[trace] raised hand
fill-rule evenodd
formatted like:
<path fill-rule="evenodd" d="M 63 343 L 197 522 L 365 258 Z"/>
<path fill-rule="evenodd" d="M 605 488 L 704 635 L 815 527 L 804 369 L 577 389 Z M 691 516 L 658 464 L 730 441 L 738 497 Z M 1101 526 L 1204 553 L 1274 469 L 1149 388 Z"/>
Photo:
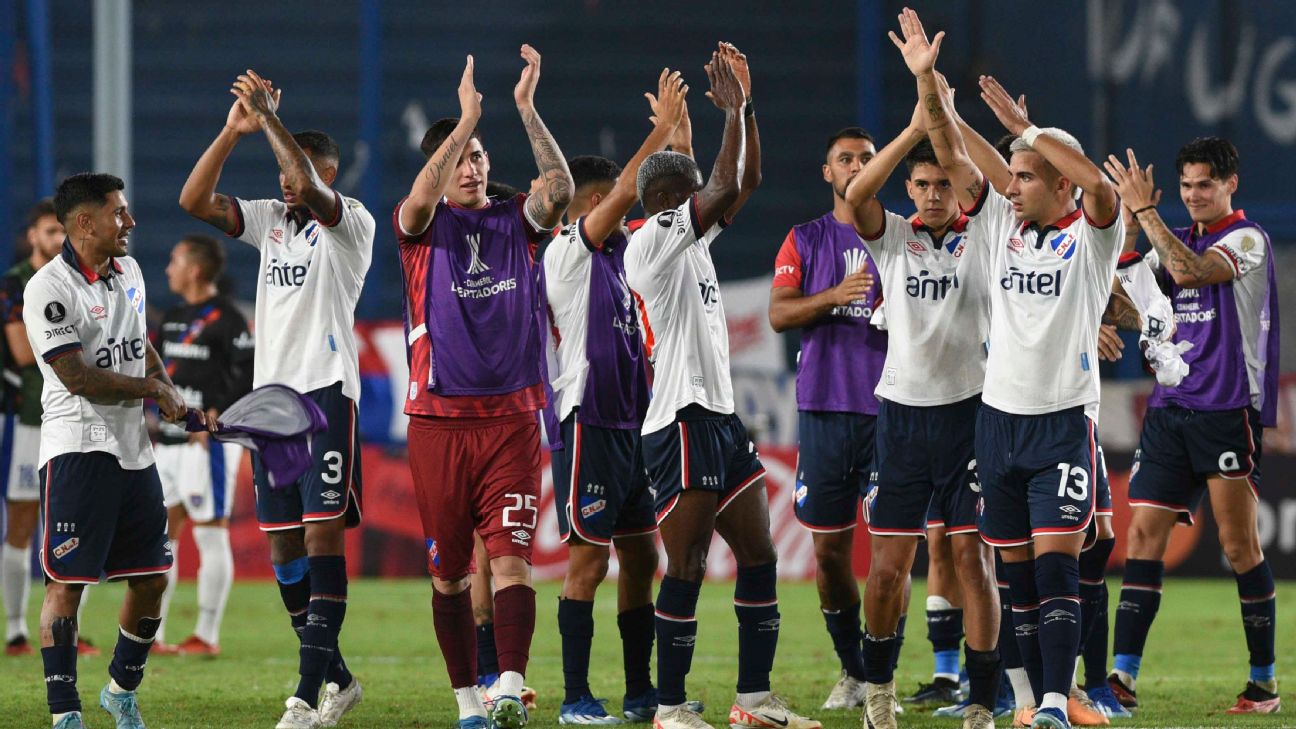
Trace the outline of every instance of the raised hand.
<path fill-rule="evenodd" d="M 1122 203 L 1121 207 L 1122 215 L 1125 224 L 1126 236 L 1137 236 L 1142 229 L 1141 223 L 1138 218 L 1134 213 L 1135 208 L 1129 206 L 1122 194 Z M 1162 191 L 1158 188 L 1153 193 L 1150 200 L 1151 205 L 1159 205 Z"/>
<path fill-rule="evenodd" d="M 651 119 L 655 126 L 662 127 L 672 130 L 672 136 L 686 114 L 685 98 L 689 87 L 684 84 L 679 71 L 672 72 L 669 68 L 664 68 L 659 77 L 657 97 L 650 93 L 645 93 L 653 113 Z"/>
<path fill-rule="evenodd" d="M 243 97 L 237 89 L 239 82 L 237 79 L 231 92 L 236 98 L 228 113 L 225 126 L 241 135 L 244 135 L 261 131 L 261 124 L 255 113 L 251 111 L 249 105 L 245 103 Z M 274 88 L 270 80 L 265 79 L 261 81 L 264 90 L 270 93 L 273 106 L 277 110 L 281 96 L 281 90 Z"/>
<path fill-rule="evenodd" d="M 691 155 L 692 144 L 691 121 L 689 114 L 687 100 L 682 100 L 681 116 L 671 136 L 667 141 L 667 145 L 674 150 L 684 152 Z M 659 110 L 660 103 L 657 96 L 650 93 L 644 93 L 649 102 L 651 113 L 649 119 L 652 124 L 657 125 L 660 117 Z"/>
<path fill-rule="evenodd" d="M 476 90 L 474 80 L 474 60 L 472 55 L 467 55 L 465 66 L 457 92 L 461 109 L 461 118 L 481 118 L 481 105 L 482 95 Z"/>
<path fill-rule="evenodd" d="M 874 285 L 874 277 L 867 269 L 862 268 L 842 278 L 842 282 L 831 289 L 831 300 L 835 306 L 845 306 L 857 301 L 865 299 L 869 290 Z"/>
<path fill-rule="evenodd" d="M 887 32 L 890 38 L 903 55 L 906 65 L 916 77 L 933 71 L 945 33 L 941 31 L 929 42 L 922 24 L 915 11 L 906 7 L 898 17 L 903 40 L 893 31 Z"/>
<path fill-rule="evenodd" d="M 728 59 L 724 57 L 717 51 L 712 54 L 711 62 L 704 66 L 711 88 L 705 95 L 720 109 L 726 111 L 735 111 L 740 110 L 746 98 Z"/>
<path fill-rule="evenodd" d="M 1024 95 L 1019 101 L 1015 101 L 999 82 L 994 77 L 982 75 L 979 79 L 979 83 L 981 90 L 981 97 L 1007 131 L 1013 134 L 1020 136 L 1023 131 L 1032 126 L 1026 112 Z"/>
<path fill-rule="evenodd" d="M 1133 149 L 1126 149 L 1129 165 L 1128 171 L 1115 155 L 1110 155 L 1104 165 L 1115 186 L 1123 205 L 1134 211 L 1156 204 L 1160 197 L 1153 180 L 1153 165 L 1149 165 L 1145 168 L 1140 168 Z"/>
<path fill-rule="evenodd" d="M 722 55 L 728 59 L 735 75 L 743 91 L 744 99 L 750 99 L 752 95 L 750 71 L 746 56 L 737 49 L 733 44 L 726 42 L 720 42 L 719 46 Z"/>
<path fill-rule="evenodd" d="M 533 107 L 535 90 L 540 76 L 541 55 L 530 44 L 522 44 L 520 54 L 525 63 L 519 80 L 514 90 L 514 98 L 519 109 Z"/>
<path fill-rule="evenodd" d="M 245 107 L 246 111 L 251 115 L 262 117 L 274 115 L 277 111 L 280 93 L 272 91 L 270 84 L 249 68 L 245 74 L 240 74 L 230 90 Z"/>

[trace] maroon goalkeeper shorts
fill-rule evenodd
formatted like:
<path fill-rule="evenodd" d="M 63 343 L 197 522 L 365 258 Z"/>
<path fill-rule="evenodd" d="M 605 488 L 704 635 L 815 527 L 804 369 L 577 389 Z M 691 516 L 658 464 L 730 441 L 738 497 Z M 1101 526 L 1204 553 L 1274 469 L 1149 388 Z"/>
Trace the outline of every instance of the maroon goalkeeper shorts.
<path fill-rule="evenodd" d="M 540 493 L 541 467 L 538 422 L 534 413 L 482 418 L 436 418 L 411 415 L 408 428 L 408 455 L 425 538 L 429 574 L 448 581 L 466 576 L 473 559 L 473 532 L 480 533 L 490 557 L 517 556 L 531 562 Z"/>

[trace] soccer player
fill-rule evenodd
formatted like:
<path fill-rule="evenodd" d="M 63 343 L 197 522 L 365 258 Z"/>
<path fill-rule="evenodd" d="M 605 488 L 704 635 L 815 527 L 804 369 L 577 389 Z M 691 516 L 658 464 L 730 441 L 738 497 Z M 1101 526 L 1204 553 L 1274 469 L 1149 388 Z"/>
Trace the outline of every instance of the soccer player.
<path fill-rule="evenodd" d="M 533 96 L 540 76 L 541 55 L 529 45 L 521 46 L 524 67 L 513 96 L 529 139 L 541 180 L 535 193 L 492 202 L 486 195 L 490 163 L 477 129 L 482 101 L 473 83 L 473 59 L 469 56 L 458 89 L 461 116 L 434 122 L 420 145 L 428 161 L 393 214 L 403 273 L 410 381 L 405 411 L 409 416 L 409 457 L 427 548 L 433 591 L 433 622 L 457 702 L 460 727 L 518 729 L 529 720 L 520 696 L 535 622 L 535 599 L 530 570 L 540 487 L 540 445 L 537 412 L 545 403 L 540 325 L 543 317 L 535 247 L 559 221 L 573 195 L 567 164 L 536 109 Z M 494 584 L 494 631 L 500 674 L 490 718 L 476 687 L 476 647 L 468 577 L 475 533 L 482 535 Z"/>
<path fill-rule="evenodd" d="M 344 530 L 359 524 L 361 516 L 361 471 L 356 406 L 360 393 L 354 311 L 372 255 L 374 220 L 362 204 L 333 190 L 340 156 L 337 144 L 321 131 L 289 133 L 277 115 L 279 92 L 251 70 L 237 78 L 231 91 L 237 98 L 219 135 L 197 162 L 181 192 L 180 205 L 191 215 L 257 248 L 260 254 L 255 317 L 254 386 L 278 382 L 308 395 L 320 406 L 330 426 L 326 432 L 314 436 L 310 445 L 315 466 L 294 484 L 272 484 L 258 456 L 253 458 L 258 520 L 269 540 L 272 560 L 284 605 L 300 638 L 298 687 L 278 725 L 279 729 L 332 726 L 362 699 L 362 689 L 343 661 L 337 642 L 348 603 Z M 225 161 L 242 136 L 263 131 L 279 165 L 282 200 L 242 200 L 215 191 Z"/>
<path fill-rule="evenodd" d="M 1194 343 L 1182 356 L 1190 371 L 1175 388 L 1158 382 L 1149 401 L 1130 487 L 1131 520 L 1125 573 L 1115 627 L 1115 669 L 1108 681 L 1125 706 L 1137 706 L 1135 690 L 1144 645 L 1160 604 L 1165 551 L 1174 523 L 1190 523 L 1204 495 L 1209 494 L 1223 550 L 1235 574 L 1250 662 L 1250 677 L 1229 714 L 1274 713 L 1281 709 L 1275 670 L 1276 606 L 1272 571 L 1261 550 L 1257 522 L 1257 497 L 1263 428 L 1276 426 L 1279 341 L 1278 304 L 1271 244 L 1265 231 L 1232 205 L 1238 186 L 1238 151 L 1227 139 L 1211 137 L 1195 139 L 1180 149 L 1176 159 L 1180 195 L 1193 225 L 1171 230 L 1157 212 L 1151 165 L 1140 167 L 1132 150 L 1128 150 L 1128 169 L 1113 154 L 1105 166 L 1153 247 L 1147 261 L 1168 279 L 1178 341 Z"/>
<path fill-rule="evenodd" d="M 873 392 L 881 373 L 887 345 L 887 334 L 869 323 L 882 300 L 876 267 L 853 228 L 854 214 L 844 196 L 848 185 L 876 153 L 874 139 L 860 127 L 845 127 L 828 139 L 822 173 L 833 194 L 833 209 L 815 220 L 793 227 L 777 254 L 768 315 L 775 332 L 801 328 L 797 381 L 799 449 L 794 509 L 797 520 L 811 532 L 816 562 L 816 580 L 822 614 L 842 671 L 821 708 L 831 710 L 858 707 L 864 703 L 865 667 L 863 662 L 860 595 L 852 565 L 853 543 L 859 505 L 874 468 L 874 430 L 878 404 Z"/>
<path fill-rule="evenodd" d="M 26 621 L 28 597 L 31 583 L 31 544 L 37 522 L 40 490 L 38 477 L 40 437 L 42 377 L 27 337 L 22 317 L 24 288 L 38 269 L 58 257 L 66 236 L 55 212 L 52 199 L 38 201 L 28 214 L 25 235 L 31 253 L 7 271 L 0 283 L 0 294 L 3 298 L 5 368 L 20 380 L 10 396 L 17 396 L 13 414 L 8 420 L 10 449 L 5 496 L 7 509 L 5 541 L 0 550 L 0 580 L 6 614 L 5 655 L 26 655 L 34 652 L 29 643 Z"/>
<path fill-rule="evenodd" d="M 904 41 L 891 34 L 918 82 L 928 133 L 963 207 L 968 211 L 972 235 L 984 242 L 990 255 L 982 274 L 990 288 L 991 319 L 986 377 L 976 431 L 976 461 L 984 505 L 979 522 L 982 538 L 1001 550 L 1010 586 L 1020 647 L 1039 702 L 1032 727 L 1069 728 L 1066 711 L 1080 639 L 1078 557 L 1095 510 L 1096 447 L 1093 434 L 1099 401 L 1096 341 L 1101 316 L 1109 296 L 1123 232 L 1115 189 L 1070 135 L 1056 129 L 1040 130 L 993 77 L 981 77 L 981 96 L 1007 130 L 1020 137 L 1014 144 L 1006 197 L 995 191 L 970 156 L 933 72 L 943 33 L 929 43 L 916 13 L 906 8 L 900 18 Z M 1002 160 L 992 154 L 977 162 L 1001 167 Z"/>
<path fill-rule="evenodd" d="M 188 411 L 146 335 L 144 278 L 136 261 L 127 255 L 127 241 L 135 222 L 129 211 L 122 180 L 111 175 L 83 173 L 62 180 L 54 198 L 55 211 L 68 236 L 57 259 L 35 273 L 25 290 L 23 320 L 43 377 L 40 460 L 41 502 L 45 536 L 40 555 L 47 586 L 41 617 L 41 644 L 48 703 L 56 729 L 84 727 L 77 689 L 77 608 L 83 585 L 98 583 L 101 576 L 127 580 L 127 592 L 119 618 L 119 636 L 109 668 L 110 681 L 100 693 L 100 704 L 121 727 L 143 727 L 135 697 L 159 621 L 160 601 L 171 562 L 161 488 L 144 419 L 143 398 L 154 398 L 164 419 L 177 423 Z"/>
<path fill-rule="evenodd" d="M 188 433 L 181 427 L 162 423 L 155 450 L 168 513 L 168 530 L 173 557 L 154 651 L 162 651 L 170 599 L 178 577 L 178 537 L 187 518 L 193 520 L 193 538 L 199 552 L 197 624 L 193 634 L 177 646 L 165 646 L 173 653 L 219 656 L 219 628 L 233 579 L 234 564 L 229 539 L 229 521 L 238 471 L 245 450 L 240 445 L 213 441 L 206 432 Z M 184 301 L 166 312 L 156 336 L 167 371 L 189 405 L 204 410 L 209 421 L 216 421 L 222 411 L 253 388 L 253 341 L 245 319 L 232 300 L 218 293 L 216 282 L 224 271 L 225 251 L 220 242 L 207 235 L 188 235 L 173 247 L 166 273 L 170 289 Z"/>
<path fill-rule="evenodd" d="M 668 557 L 655 608 L 659 705 L 654 724 L 659 729 L 703 729 L 709 725 L 686 704 L 685 680 L 690 668 L 697 631 L 696 609 L 708 548 L 717 530 L 730 547 L 738 564 L 734 600 L 738 623 L 738 693 L 729 715 L 729 726 L 817 729 L 820 723 L 797 715 L 770 691 L 769 677 L 777 644 L 779 617 L 776 589 L 776 554 L 770 535 L 764 469 L 741 421 L 734 413 L 727 330 L 710 246 L 760 182 L 760 149 L 746 58 L 724 43 L 705 66 L 712 90 L 707 95 L 726 116 L 721 147 L 705 187 L 695 161 L 679 152 L 658 152 L 646 158 L 636 178 L 637 193 L 648 219 L 632 236 L 625 255 L 626 278 L 639 303 L 645 348 L 654 366 L 653 392 L 643 427 L 644 458 L 654 487 L 657 520 Z"/>
<path fill-rule="evenodd" d="M 934 664 L 931 682 L 921 683 L 915 693 L 902 700 L 906 703 L 942 706 L 957 703 L 965 699 L 960 678 L 960 651 L 964 637 L 962 601 L 951 550 L 951 542 L 936 503 L 929 507 L 925 536 L 928 558 L 928 566 L 925 605 L 927 638 L 932 647 Z"/>
<path fill-rule="evenodd" d="M 617 622 L 622 641 L 626 686 L 621 713 L 629 720 L 650 720 L 658 704 L 650 673 L 653 633 L 652 584 L 658 562 L 655 539 L 657 528 L 642 452 L 640 430 L 648 404 L 648 379 L 638 316 L 625 275 L 625 215 L 636 202 L 635 179 L 643 159 L 666 147 L 682 118 L 687 90 L 678 73 L 664 68 L 658 80 L 654 128 L 624 169 L 604 157 L 578 156 L 568 161 L 575 189 L 562 232 L 546 249 L 543 261 L 546 292 L 559 366 L 550 372 L 564 448 L 553 451 L 555 502 L 561 539 L 568 547 L 568 565 L 558 603 L 558 627 L 561 635 L 565 696 L 558 715 L 560 724 L 621 724 L 594 698 L 589 685 L 589 664 L 594 628 L 593 610 L 596 591 L 608 571 L 609 547 L 615 544 L 619 565 Z"/>
<path fill-rule="evenodd" d="M 856 229 L 878 264 L 891 337 L 877 394 L 879 401 L 876 483 L 866 503 L 873 558 L 865 591 L 867 630 L 864 643 L 867 680 L 866 717 L 876 727 L 893 727 L 894 679 L 890 660 L 904 582 L 911 569 L 919 539 L 934 515 L 947 534 L 963 601 L 970 694 L 963 716 L 965 727 L 992 727 L 1002 665 L 997 650 L 999 609 L 992 577 L 990 550 L 976 534 L 977 496 L 974 426 L 985 370 L 984 344 L 989 326 L 989 289 L 981 272 L 990 253 L 983 239 L 973 235 L 932 145 L 944 142 L 919 143 L 927 132 L 919 107 L 907 129 L 876 156 L 846 191 Z M 918 211 L 913 221 L 885 210 L 874 196 L 902 158 L 908 169 L 906 188 Z"/>

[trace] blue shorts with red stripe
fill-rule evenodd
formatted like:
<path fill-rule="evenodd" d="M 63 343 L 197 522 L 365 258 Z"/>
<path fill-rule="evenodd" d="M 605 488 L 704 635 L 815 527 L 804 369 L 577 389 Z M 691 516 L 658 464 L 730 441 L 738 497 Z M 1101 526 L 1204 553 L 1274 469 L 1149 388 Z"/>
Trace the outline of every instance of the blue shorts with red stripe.
<path fill-rule="evenodd" d="M 654 534 L 657 530 L 653 498 L 644 466 L 640 432 L 636 430 L 614 429 L 582 424 L 575 411 L 560 424 L 564 447 L 553 451 L 551 464 L 554 482 L 555 503 L 561 540 L 565 543 L 571 538 L 573 528 L 578 539 L 589 544 L 610 545 L 613 539 Z"/>
<path fill-rule="evenodd" d="M 114 579 L 164 573 L 170 569 L 172 556 L 167 535 L 167 513 L 162 501 L 161 483 L 155 466 L 137 470 L 123 469 L 115 455 L 102 452 L 64 454 L 52 457 L 40 471 L 41 484 L 40 504 L 43 532 L 40 554 L 41 565 L 48 579 L 61 583 L 95 584 L 104 576 Z"/>
<path fill-rule="evenodd" d="M 360 524 L 362 504 L 361 457 L 356 403 L 342 393 L 341 382 L 330 386 L 305 393 L 321 408 L 328 424 L 327 430 L 312 437 L 310 447 L 314 464 L 295 484 L 272 488 L 258 453 L 252 453 L 257 517 L 261 531 L 276 531 L 301 527 L 304 522 L 319 522 L 344 517 L 347 529 Z"/>
<path fill-rule="evenodd" d="M 890 536 L 906 535 L 924 537 L 928 526 L 942 526 L 948 535 L 969 534 L 977 531 L 976 517 L 978 497 L 974 448 L 976 414 L 980 406 L 979 395 L 944 405 L 918 407 L 882 400 L 879 409 L 876 443 L 877 473 L 865 501 L 865 516 L 871 534 Z"/>
<path fill-rule="evenodd" d="M 1131 473 L 1129 500 L 1131 506 L 1157 508 L 1178 512 L 1180 523 L 1191 524 L 1207 488 L 1207 479 L 1217 476 L 1248 481 L 1253 494 L 1258 497 L 1263 429 L 1258 411 L 1251 407 L 1220 411 L 1199 411 L 1173 406 L 1149 408 L 1146 413 Z"/>
<path fill-rule="evenodd" d="M 1097 447 L 1093 422 L 1085 416 L 1081 406 L 1039 415 L 1019 415 L 1006 413 L 983 404 L 978 415 L 975 435 L 978 476 L 982 492 L 983 507 L 978 524 L 984 541 L 998 547 L 1020 546 L 1031 542 L 1034 536 L 1084 532 L 1095 515 L 1096 495 Z"/>
<path fill-rule="evenodd" d="M 717 514 L 748 487 L 766 473 L 754 445 L 742 421 L 734 414 L 720 414 L 697 405 L 691 405 L 678 411 L 675 422 L 671 425 L 643 436 L 644 458 L 650 480 L 655 490 L 656 519 L 660 524 L 673 509 L 683 490 L 699 490 L 719 493 Z"/>
<path fill-rule="evenodd" d="M 874 468 L 875 415 L 845 412 L 801 411 L 799 415 L 799 444 L 796 485 L 794 493 L 794 513 L 799 522 L 812 531 L 822 533 L 846 531 L 855 527 L 859 512 L 859 506 Z"/>

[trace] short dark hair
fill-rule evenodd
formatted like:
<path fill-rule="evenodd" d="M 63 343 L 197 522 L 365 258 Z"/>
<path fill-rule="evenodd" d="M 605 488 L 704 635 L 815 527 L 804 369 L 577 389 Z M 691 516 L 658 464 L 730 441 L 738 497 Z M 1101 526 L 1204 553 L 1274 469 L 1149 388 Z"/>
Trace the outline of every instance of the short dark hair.
<path fill-rule="evenodd" d="M 908 152 L 904 160 L 910 176 L 916 167 L 923 164 L 928 164 L 940 167 L 940 162 L 929 139 L 924 138 Z"/>
<path fill-rule="evenodd" d="M 336 166 L 340 160 L 340 148 L 334 139 L 324 132 L 316 130 L 307 130 L 293 134 L 293 139 L 302 149 L 318 159 L 330 160 Z"/>
<path fill-rule="evenodd" d="M 204 280 L 210 283 L 218 281 L 224 270 L 226 257 L 224 248 L 216 238 L 203 234 L 189 234 L 182 238 L 180 243 L 185 245 L 189 254 L 200 269 Z"/>
<path fill-rule="evenodd" d="M 486 189 L 487 198 L 495 198 L 499 200 L 506 200 L 511 199 L 521 193 L 519 189 L 506 183 L 491 180 L 487 182 Z"/>
<path fill-rule="evenodd" d="M 590 184 L 606 183 L 615 184 L 623 169 L 614 161 L 604 157 L 592 155 L 582 155 L 568 159 L 568 166 L 574 182 L 575 190 Z"/>
<path fill-rule="evenodd" d="M 111 192 L 124 190 L 124 181 L 118 177 L 105 173 L 94 173 L 84 172 L 69 176 L 59 183 L 53 201 L 54 211 L 60 222 L 67 226 L 67 216 L 77 207 L 86 203 L 96 203 L 102 205 Z"/>
<path fill-rule="evenodd" d="M 453 117 L 446 117 L 438 120 L 432 124 L 425 134 L 420 144 L 420 150 L 426 158 L 430 158 L 441 145 L 450 135 L 459 123 L 459 118 Z M 482 136 L 478 128 L 474 128 L 469 135 L 469 139 L 475 138 L 480 140 Z"/>
<path fill-rule="evenodd" d="M 57 216 L 54 205 L 53 199 L 47 197 L 36 202 L 29 210 L 25 218 L 25 229 L 29 230 L 37 226 L 41 218 L 52 215 Z"/>
<path fill-rule="evenodd" d="M 1238 173 L 1239 165 L 1239 156 L 1236 147 L 1226 139 L 1219 137 L 1199 137 L 1184 145 L 1177 154 L 1175 164 L 1177 174 L 1182 175 L 1184 167 L 1188 164 L 1200 163 L 1209 165 L 1212 179 L 1224 180 Z"/>
<path fill-rule="evenodd" d="M 1013 143 L 1018 139 L 1017 135 L 1009 133 L 1004 135 L 995 143 L 994 147 L 1004 159 L 1006 161 L 1010 161 L 1012 156 L 1011 147 Z"/>
<path fill-rule="evenodd" d="M 861 127 L 855 126 L 850 126 L 841 129 L 830 137 L 825 148 L 825 155 L 830 152 L 833 146 L 841 139 L 857 139 L 876 144 L 873 136 L 866 130 Z"/>

